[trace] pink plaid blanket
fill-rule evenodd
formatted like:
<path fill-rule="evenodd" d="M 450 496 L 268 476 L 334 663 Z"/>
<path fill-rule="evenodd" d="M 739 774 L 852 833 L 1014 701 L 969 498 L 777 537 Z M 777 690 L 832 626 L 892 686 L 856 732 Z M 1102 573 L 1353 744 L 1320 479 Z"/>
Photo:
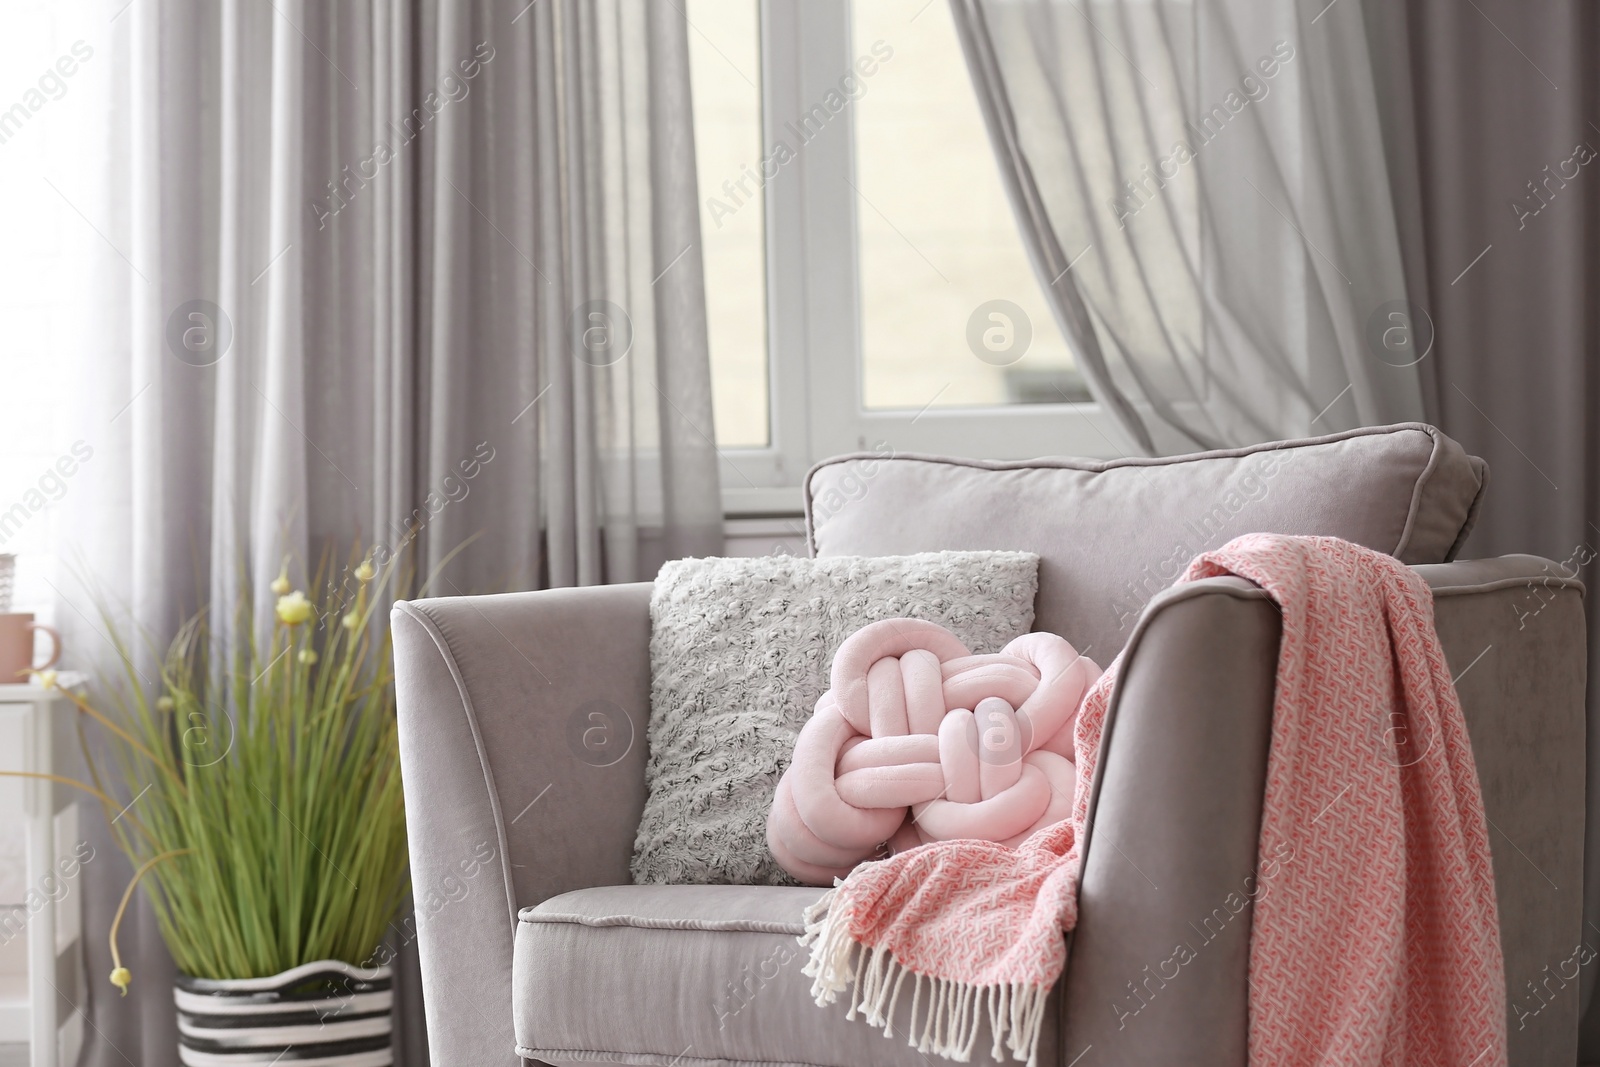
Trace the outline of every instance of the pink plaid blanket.
<path fill-rule="evenodd" d="M 1259 855 L 1273 856 L 1292 848 L 1296 861 L 1254 905 L 1250 959 L 1250 1062 L 1265 1067 L 1467 1064 L 1485 1067 L 1506 1064 L 1506 1004 L 1493 874 L 1478 780 L 1459 701 L 1434 628 L 1431 592 L 1415 573 L 1391 557 L 1336 539 L 1253 534 L 1193 560 L 1180 582 L 1233 573 L 1258 583 L 1278 602 L 1283 622 Z M 1071 817 L 1039 830 L 1015 847 L 979 840 L 938 841 L 858 866 L 806 913 L 813 996 L 824 1005 L 850 990 L 849 1012 L 889 1034 L 902 993 L 910 995 L 909 1041 L 920 1050 L 967 1062 L 987 1018 L 993 1056 L 1035 1062 L 1048 994 L 1067 962 L 1063 932 L 1074 927 L 1082 835 L 1103 727 L 1121 657 L 1085 696 L 1074 727 L 1076 782 Z"/>

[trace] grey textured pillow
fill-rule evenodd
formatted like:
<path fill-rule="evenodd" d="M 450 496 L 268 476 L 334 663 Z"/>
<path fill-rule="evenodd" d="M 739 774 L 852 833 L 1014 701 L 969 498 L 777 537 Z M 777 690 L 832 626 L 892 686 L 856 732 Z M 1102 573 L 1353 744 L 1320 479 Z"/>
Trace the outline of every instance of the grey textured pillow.
<path fill-rule="evenodd" d="M 650 607 L 652 684 L 646 804 L 636 838 L 632 869 L 636 883 L 793 884 L 766 847 L 765 825 L 778 780 L 789 763 L 798 733 L 826 688 L 833 655 L 844 639 L 863 625 L 888 617 L 910 617 L 936 622 L 951 630 L 976 653 L 994 652 L 1032 628 L 1039 556 L 1031 553 L 999 551 L 947 551 L 906 556 L 807 558 L 786 557 L 686 559 L 667 563 L 656 578 Z"/>

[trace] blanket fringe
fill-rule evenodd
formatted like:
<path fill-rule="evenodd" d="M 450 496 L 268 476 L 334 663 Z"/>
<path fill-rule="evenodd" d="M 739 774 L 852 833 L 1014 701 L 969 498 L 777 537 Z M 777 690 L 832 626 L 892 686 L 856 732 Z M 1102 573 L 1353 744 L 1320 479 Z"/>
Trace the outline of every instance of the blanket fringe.
<path fill-rule="evenodd" d="M 919 974 L 904 967 L 885 946 L 869 947 L 851 938 L 847 923 L 830 912 L 836 891 L 831 889 L 805 911 L 806 932 L 798 940 L 812 949 L 802 974 L 813 978 L 812 995 L 819 1007 L 833 1004 L 844 990 L 851 990 L 846 1020 L 861 1016 L 868 1025 L 884 1029 L 885 1038 L 893 1037 L 893 1017 L 903 984 L 909 976 L 913 985 L 912 1004 L 907 1030 L 908 1044 L 923 1054 L 933 1053 L 960 1063 L 969 1062 L 986 1016 L 992 1036 L 991 1056 L 997 1063 L 1004 1060 L 1003 1050 L 1010 1050 L 1013 1059 L 1035 1067 L 1050 987 L 1018 982 L 980 986 Z"/>

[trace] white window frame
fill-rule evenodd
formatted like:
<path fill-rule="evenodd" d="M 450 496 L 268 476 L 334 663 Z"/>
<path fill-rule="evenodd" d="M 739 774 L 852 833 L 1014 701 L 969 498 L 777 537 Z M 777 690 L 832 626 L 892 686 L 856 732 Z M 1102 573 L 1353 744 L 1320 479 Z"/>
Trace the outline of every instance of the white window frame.
<path fill-rule="evenodd" d="M 769 445 L 765 448 L 723 448 L 725 510 L 730 516 L 783 514 L 800 511 L 799 483 L 815 461 L 839 453 L 888 449 L 895 453 L 939 453 L 986 459 L 1022 459 L 1050 454 L 1109 459 L 1130 453 L 1130 442 L 1110 414 L 1097 402 L 870 411 L 864 407 L 860 372 L 862 347 L 853 107 L 847 106 L 764 185 L 769 387 Z M 761 0 L 763 158 L 773 151 L 786 125 L 824 97 L 854 62 L 849 0 Z"/>

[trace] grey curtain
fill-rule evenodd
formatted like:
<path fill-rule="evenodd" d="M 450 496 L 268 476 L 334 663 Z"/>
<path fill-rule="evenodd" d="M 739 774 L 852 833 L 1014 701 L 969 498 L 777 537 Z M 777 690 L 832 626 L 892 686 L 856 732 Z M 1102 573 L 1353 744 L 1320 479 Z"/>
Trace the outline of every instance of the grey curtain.
<path fill-rule="evenodd" d="M 1507 0 L 1412 0 L 1393 5 L 1369 0 L 1375 40 L 1396 51 L 1384 98 L 1389 124 L 1414 131 L 1418 207 L 1406 253 L 1427 287 L 1422 301 L 1437 338 L 1427 377 L 1429 417 L 1490 464 L 1493 478 L 1466 555 L 1535 552 L 1582 576 L 1590 592 L 1589 826 L 1583 943 L 1600 952 L 1600 702 L 1594 681 L 1600 674 L 1600 631 L 1593 607 L 1600 580 L 1600 331 L 1593 294 L 1600 283 L 1600 186 L 1591 172 L 1600 164 L 1600 75 L 1592 59 L 1600 45 L 1600 11 L 1580 0 L 1560 0 L 1531 9 Z M 1600 1010 L 1594 963 L 1560 977 L 1537 997 L 1527 984 L 1546 982 L 1547 974 L 1509 976 L 1510 992 L 1531 1026 L 1548 1025 L 1536 1008 L 1551 997 L 1580 997 L 1591 1006 L 1584 1020 L 1580 1063 L 1600 1064 Z M 1538 589 L 1529 588 L 1523 624 L 1541 626 Z M 1494 842 L 1536 856 L 1537 842 Z"/>
<path fill-rule="evenodd" d="M 1369 46 L 1359 5 L 1336 12 L 1280 0 L 950 0 L 966 57 L 1026 246 L 1091 390 L 1146 453 L 1174 452 L 1330 432 L 1354 426 L 1421 418 L 1423 408 L 1405 277 Z"/>
<path fill-rule="evenodd" d="M 121 0 L 106 6 L 106 39 L 96 43 L 118 74 L 103 115 L 110 162 L 82 210 L 103 240 L 84 277 L 83 347 L 93 353 L 77 386 L 81 436 L 93 446 L 67 526 L 67 551 L 93 586 L 160 642 L 203 602 L 224 627 L 246 581 L 264 589 L 288 553 L 298 585 L 324 546 L 343 552 L 358 540 L 414 549 L 423 574 L 470 541 L 434 580 L 437 594 L 472 593 L 649 578 L 662 558 L 721 549 L 720 498 L 712 422 L 684 19 L 669 6 L 602 0 L 356 2 Z M 107 984 L 106 926 L 129 872 L 119 860 L 86 869 L 90 1065 L 175 1063 L 169 963 L 146 910 L 124 925 L 122 944 L 136 975 L 133 996 L 119 1000 Z M 410 946 L 401 954 L 400 1063 L 427 1062 Z M 107 651 L 82 586 L 60 590 L 78 659 L 91 665 Z"/>

